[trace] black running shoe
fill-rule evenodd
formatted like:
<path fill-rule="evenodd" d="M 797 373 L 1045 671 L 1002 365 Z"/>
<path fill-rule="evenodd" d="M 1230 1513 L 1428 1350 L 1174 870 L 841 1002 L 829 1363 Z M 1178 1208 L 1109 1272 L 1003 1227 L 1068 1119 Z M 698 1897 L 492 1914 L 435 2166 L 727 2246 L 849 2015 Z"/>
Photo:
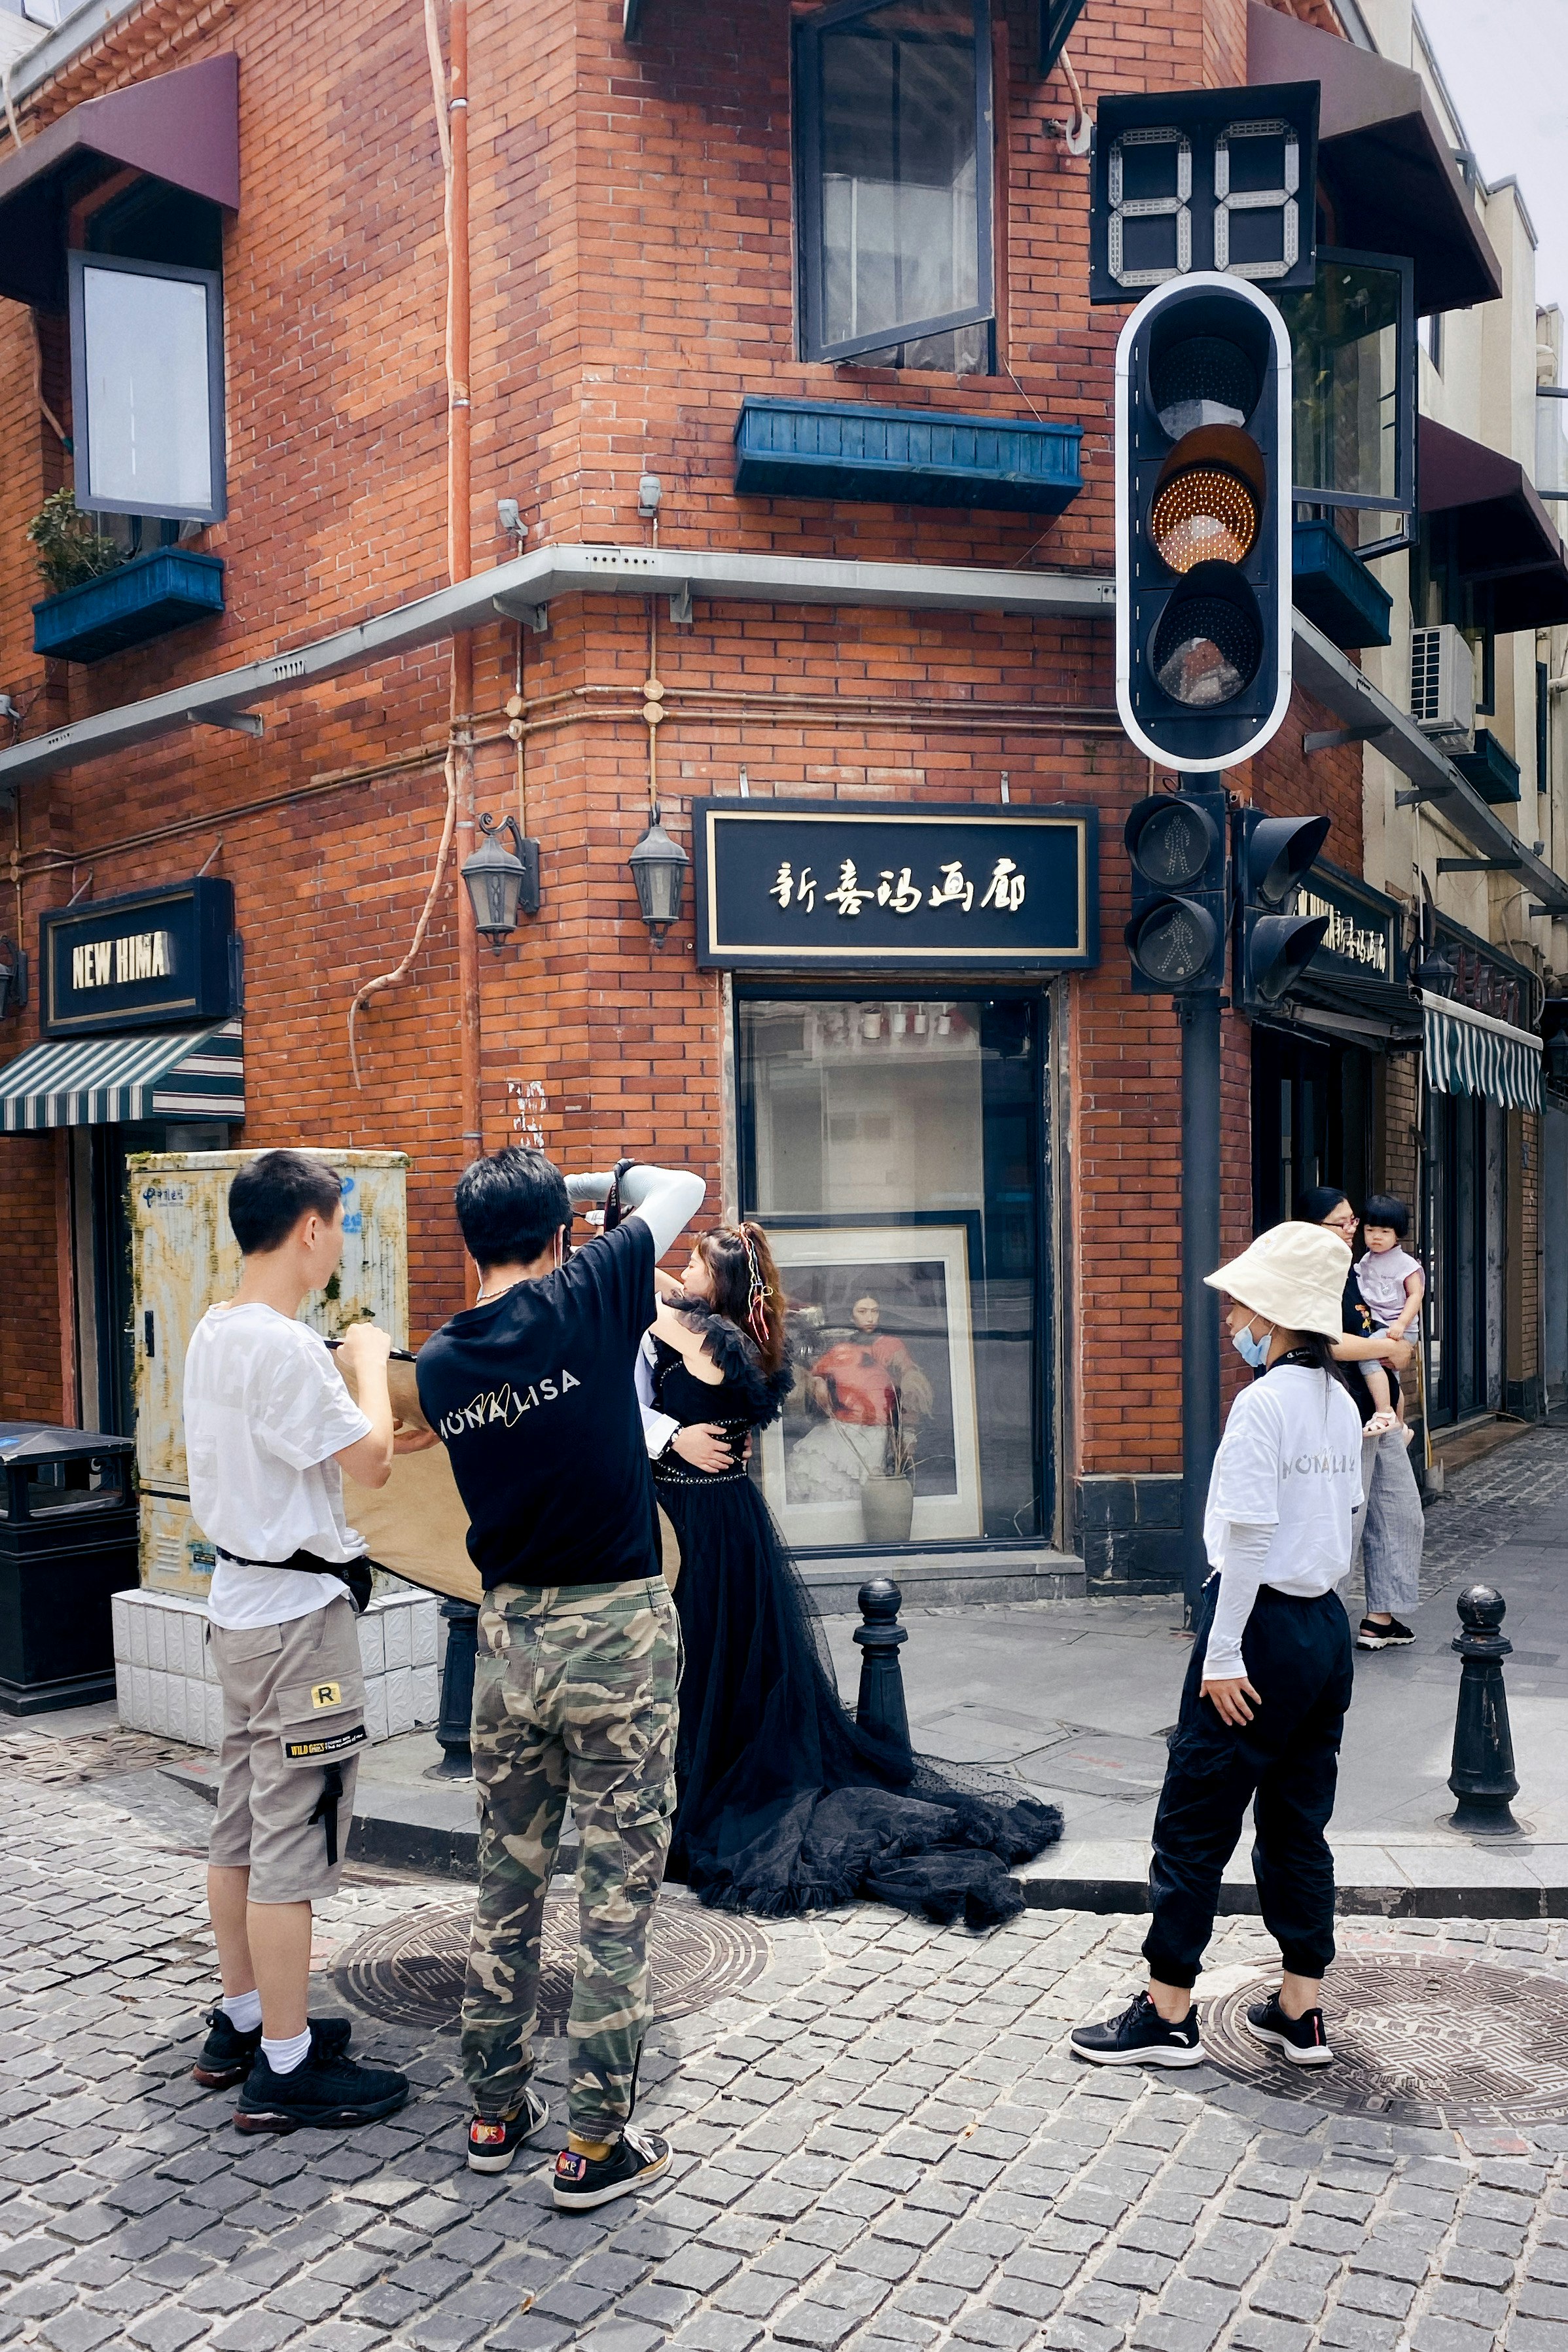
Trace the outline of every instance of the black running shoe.
<path fill-rule="evenodd" d="M 239 2130 L 289 2132 L 301 2126 L 342 2127 L 379 2120 L 402 2108 L 409 2096 L 408 2078 L 393 2070 L 366 2067 L 342 2054 L 330 2055 L 314 2046 L 303 2063 L 289 2074 L 275 2074 L 264 2054 L 258 2053 L 242 2091 L 233 2118 Z"/>
<path fill-rule="evenodd" d="M 671 2158 L 668 2143 L 661 2137 L 628 2125 L 604 2159 L 592 2159 L 566 2148 L 556 2158 L 552 2197 L 558 2210 L 586 2210 L 631 2193 L 666 2170 Z"/>
<path fill-rule="evenodd" d="M 1381 1623 L 1370 1618 L 1363 1617 L 1356 1634 L 1355 1645 L 1358 1650 L 1375 1652 L 1393 1646 L 1406 1646 L 1414 1643 L 1415 1636 L 1412 1629 L 1392 1616 L 1388 1623 Z"/>
<path fill-rule="evenodd" d="M 1312 2008 L 1297 2020 L 1288 2017 L 1279 2005 L 1278 1995 L 1271 1995 L 1267 2001 L 1249 2006 L 1247 2014 L 1247 2030 L 1259 2041 L 1277 2047 L 1288 2061 L 1301 2066 L 1321 2066 L 1331 2063 L 1334 2053 L 1329 2044 L 1321 2008 Z"/>
<path fill-rule="evenodd" d="M 524 2086 L 522 2105 L 512 2117 L 500 2118 L 473 2116 L 468 2126 L 468 2167 L 474 2171 L 490 2173 L 508 2170 L 518 2150 L 549 2122 L 550 2110 L 545 2101 L 531 2088 Z"/>
<path fill-rule="evenodd" d="M 1185 2068 L 1204 2063 L 1206 2055 L 1201 2042 L 1196 2012 L 1193 2008 L 1179 2024 L 1168 2023 L 1160 2016 L 1148 1993 L 1140 1993 L 1126 2011 L 1103 2023 L 1072 2030 L 1070 2042 L 1074 2054 L 1100 2065 L 1151 2064 Z"/>
<path fill-rule="evenodd" d="M 241 2032 L 220 2006 L 205 2016 L 210 2032 L 192 2072 L 195 2079 L 208 2088 L 225 2089 L 246 2079 L 259 2052 L 262 2028 Z M 321 2017 L 308 2020 L 314 2047 L 329 2056 L 346 2053 L 352 2039 L 353 2022 L 346 2017 Z"/>

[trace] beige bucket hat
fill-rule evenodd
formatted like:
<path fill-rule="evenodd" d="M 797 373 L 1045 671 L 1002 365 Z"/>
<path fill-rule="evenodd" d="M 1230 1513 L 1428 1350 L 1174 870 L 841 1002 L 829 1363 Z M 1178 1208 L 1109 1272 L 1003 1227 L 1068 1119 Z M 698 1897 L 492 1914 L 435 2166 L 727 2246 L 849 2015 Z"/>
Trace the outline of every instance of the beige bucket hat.
<path fill-rule="evenodd" d="M 1228 1295 L 1279 1328 L 1339 1339 L 1342 1331 L 1342 1296 L 1352 1256 L 1348 1244 L 1327 1227 L 1292 1221 L 1279 1224 L 1258 1236 L 1240 1256 L 1205 1277 L 1205 1284 Z"/>

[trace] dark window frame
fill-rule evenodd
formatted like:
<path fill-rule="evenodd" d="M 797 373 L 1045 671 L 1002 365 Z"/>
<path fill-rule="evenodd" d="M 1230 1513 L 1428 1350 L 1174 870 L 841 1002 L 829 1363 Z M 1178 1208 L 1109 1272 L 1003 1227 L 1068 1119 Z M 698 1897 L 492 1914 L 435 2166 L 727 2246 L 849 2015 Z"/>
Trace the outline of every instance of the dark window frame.
<path fill-rule="evenodd" d="M 992 0 L 973 0 L 975 58 L 977 283 L 981 292 L 975 304 L 928 319 L 908 320 L 831 343 L 822 340 L 824 257 L 823 230 L 823 125 L 821 101 L 821 40 L 824 34 L 889 5 L 889 0 L 838 0 L 794 26 L 793 82 L 795 98 L 799 353 L 805 362 L 830 363 L 883 352 L 964 328 L 993 325 L 995 318 L 995 139 L 993 81 Z"/>
<path fill-rule="evenodd" d="M 1393 498 L 1292 484 L 1292 500 L 1327 514 L 1335 509 L 1415 515 L 1417 509 L 1417 425 L 1420 352 L 1414 291 L 1414 264 L 1407 257 L 1320 244 L 1317 256 L 1320 270 L 1324 265 L 1357 266 L 1388 271 L 1400 278 L 1400 313 L 1394 392 L 1396 447 L 1395 494 Z"/>
<path fill-rule="evenodd" d="M 1021 975 L 997 982 L 957 982 L 931 972 L 903 981 L 896 973 L 844 973 L 837 984 L 787 972 L 777 976 L 736 973 L 730 1010 L 730 1045 L 734 1074 L 733 1131 L 738 1215 L 763 1220 L 756 1205 L 756 1145 L 752 1097 L 748 1087 L 742 1006 L 749 1003 L 894 1003 L 937 997 L 954 1003 L 1006 999 L 1027 1001 L 1034 1019 L 1032 1107 L 1039 1149 L 1034 1188 L 1033 1249 L 1032 1451 L 1038 1486 L 1038 1531 L 1031 1534 L 926 1539 L 876 1549 L 904 1552 L 1026 1549 L 1051 1544 L 1064 1472 L 1058 1455 L 1057 1274 L 1054 1240 L 1059 1185 L 1053 1107 L 1053 1076 L 1063 1046 L 1058 992 L 1048 978 L 1031 984 Z M 879 1222 L 877 1212 L 840 1215 L 792 1213 L 772 1213 L 766 1222 L 779 1228 Z M 801 1553 L 809 1559 L 839 1547 L 807 1547 Z M 894 1212 L 879 1222 L 900 1223 Z"/>
<path fill-rule="evenodd" d="M 145 261 L 97 252 L 74 249 L 67 253 L 76 504 L 84 511 L 149 517 L 205 525 L 226 518 L 226 448 L 222 272 L 179 264 Z M 129 502 L 116 493 L 95 494 L 89 478 L 91 441 L 83 279 L 89 269 L 203 286 L 206 292 L 206 352 L 211 499 L 203 505 Z"/>

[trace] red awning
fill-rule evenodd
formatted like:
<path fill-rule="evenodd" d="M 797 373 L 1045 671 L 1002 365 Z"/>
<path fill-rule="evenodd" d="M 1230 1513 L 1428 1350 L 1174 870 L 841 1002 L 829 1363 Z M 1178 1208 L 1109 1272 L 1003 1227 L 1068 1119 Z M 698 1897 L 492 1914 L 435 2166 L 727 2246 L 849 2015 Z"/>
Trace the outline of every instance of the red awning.
<path fill-rule="evenodd" d="M 237 59 L 232 51 L 81 102 L 0 161 L 0 295 L 44 308 L 62 308 L 65 295 L 65 205 L 111 170 L 131 167 L 235 211 L 239 202 Z"/>
<path fill-rule="evenodd" d="M 1320 83 L 1319 175 L 1335 214 L 1332 241 L 1337 246 L 1410 257 L 1414 264 L 1416 314 L 1428 315 L 1491 300 L 1501 295 L 1502 274 L 1424 85 L 1416 73 L 1252 0 L 1248 8 L 1248 84 L 1312 80 Z"/>
<path fill-rule="evenodd" d="M 1423 415 L 1418 423 L 1418 494 L 1421 513 L 1453 517 L 1452 557 L 1462 578 L 1473 585 L 1489 585 L 1491 623 L 1499 635 L 1568 622 L 1568 554 L 1539 497 L 1517 462 Z"/>

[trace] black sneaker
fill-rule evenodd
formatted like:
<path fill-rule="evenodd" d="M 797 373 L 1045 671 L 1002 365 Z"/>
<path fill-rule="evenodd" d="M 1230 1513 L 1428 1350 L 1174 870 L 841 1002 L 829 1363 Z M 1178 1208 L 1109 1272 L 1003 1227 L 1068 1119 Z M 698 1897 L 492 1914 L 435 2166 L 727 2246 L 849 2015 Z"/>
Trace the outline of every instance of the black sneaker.
<path fill-rule="evenodd" d="M 1414 1643 L 1415 1637 L 1412 1629 L 1392 1616 L 1388 1623 L 1381 1623 L 1370 1618 L 1363 1617 L 1356 1634 L 1355 1645 L 1358 1650 L 1375 1652 L 1393 1646 L 1405 1646 Z"/>
<path fill-rule="evenodd" d="M 1277 2047 L 1290 2063 L 1303 2066 L 1321 2066 L 1331 2063 L 1334 2053 L 1329 2044 L 1321 2008 L 1311 2009 L 1298 2019 L 1289 2019 L 1280 2007 L 1278 1995 L 1271 1995 L 1267 2001 L 1249 2006 L 1247 2014 L 1247 2030 L 1259 2041 Z"/>
<path fill-rule="evenodd" d="M 1115 2065 L 1142 2063 L 1178 2067 L 1195 2066 L 1205 2060 L 1195 2011 L 1190 2008 L 1186 2019 L 1173 2025 L 1162 2019 L 1147 1993 L 1140 1993 L 1126 2011 L 1103 2023 L 1072 2030 L 1070 2042 L 1074 2054 L 1096 2063 Z"/>
<path fill-rule="evenodd" d="M 594 2160 L 566 2148 L 556 2158 L 552 2197 L 558 2210 L 586 2210 L 632 2192 L 666 2170 L 671 2158 L 668 2142 L 658 2135 L 628 2126 L 605 2158 Z"/>
<path fill-rule="evenodd" d="M 246 2079 L 259 2052 L 262 2028 L 241 2032 L 220 2006 L 205 2016 L 210 2032 L 192 2072 L 195 2080 L 208 2088 L 225 2089 Z M 342 2016 L 309 2019 L 313 2048 L 330 2056 L 346 2053 L 352 2039 L 352 2021 Z"/>
<path fill-rule="evenodd" d="M 314 2046 L 300 2067 L 285 2074 L 276 2074 L 263 2053 L 258 2053 L 242 2091 L 233 2118 L 239 2130 L 288 2132 L 304 2126 L 342 2127 L 379 2120 L 402 2108 L 409 2096 L 408 2078 L 393 2070 L 366 2067 L 342 2054 L 329 2055 Z"/>
<path fill-rule="evenodd" d="M 550 2110 L 545 2101 L 531 2088 L 524 2086 L 522 2105 L 513 2116 L 503 2118 L 473 2116 L 468 2126 L 468 2167 L 474 2171 L 490 2173 L 508 2170 L 518 2150 L 549 2122 Z"/>

